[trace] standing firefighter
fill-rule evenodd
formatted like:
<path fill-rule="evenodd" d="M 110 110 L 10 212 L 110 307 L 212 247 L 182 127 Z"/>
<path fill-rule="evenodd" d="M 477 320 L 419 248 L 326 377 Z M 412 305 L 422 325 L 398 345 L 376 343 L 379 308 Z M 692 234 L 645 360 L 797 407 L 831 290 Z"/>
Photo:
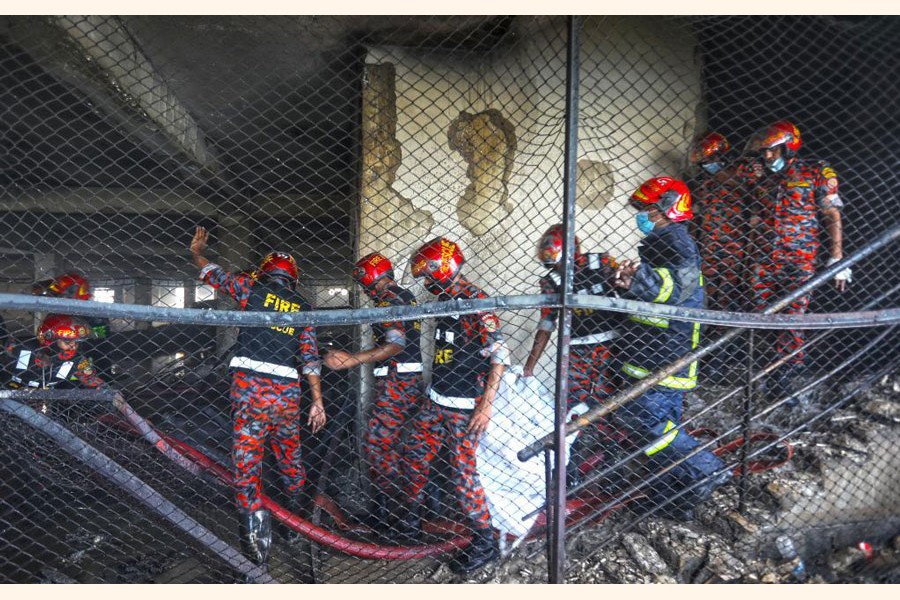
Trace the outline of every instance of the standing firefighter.
<path fill-rule="evenodd" d="M 843 204 L 838 193 L 838 180 L 835 171 L 824 161 L 800 159 L 797 154 L 802 144 L 799 130 L 790 121 L 779 121 L 757 132 L 749 141 L 746 153 L 761 161 L 769 173 L 758 184 L 758 202 L 754 207 L 752 221 L 757 249 L 754 256 L 753 285 L 755 308 L 761 310 L 767 307 L 773 300 L 798 288 L 813 276 L 819 246 L 820 218 L 829 236 L 829 266 L 843 258 L 841 208 Z M 768 393 L 778 397 L 791 393 L 794 379 L 803 370 L 804 354 L 800 352 L 778 372 L 777 378 L 766 386 Z M 776 345 L 777 355 L 782 356 L 804 346 L 804 336 L 802 330 L 784 330 L 779 333 Z M 807 295 L 795 301 L 785 310 L 785 314 L 805 314 L 811 297 Z M 835 275 L 835 286 L 842 293 L 851 279 L 851 269 L 846 269 Z"/>
<path fill-rule="evenodd" d="M 477 473 L 476 452 L 479 438 L 488 427 L 492 414 L 492 406 L 504 371 L 510 360 L 509 350 L 501 331 L 498 317 L 492 313 L 440 316 L 436 321 L 432 380 L 425 407 L 414 419 L 405 451 L 408 461 L 408 496 L 411 502 L 406 519 L 406 531 L 414 537 L 420 529 L 419 514 L 431 463 L 444 443 L 449 445 L 452 474 L 458 500 L 472 530 L 472 542 L 455 556 L 449 565 L 452 571 L 462 574 L 469 573 L 496 559 L 499 554 L 483 489 Z M 444 238 L 436 238 L 421 246 L 412 257 L 411 266 L 413 276 L 422 279 L 426 289 L 440 300 L 487 298 L 482 290 L 461 276 L 464 258 L 458 244 Z"/>
<path fill-rule="evenodd" d="M 347 369 L 361 364 L 374 363 L 375 395 L 367 427 L 364 448 L 369 464 L 371 477 L 376 491 L 370 512 L 371 526 L 382 527 L 388 524 L 399 493 L 398 484 L 403 474 L 400 450 L 400 438 L 404 424 L 423 405 L 422 370 L 419 321 L 391 321 L 373 324 L 375 343 L 373 348 L 354 353 L 331 351 L 325 357 L 325 365 L 333 369 Z M 391 262 L 382 254 L 372 253 L 357 261 L 353 273 L 353 278 L 373 301 L 376 307 L 399 306 L 416 306 L 416 301 L 412 293 L 396 284 Z"/>
<path fill-rule="evenodd" d="M 300 449 L 300 412 L 301 390 L 298 374 L 298 363 L 311 388 L 312 400 L 308 421 L 313 433 L 318 432 L 326 422 L 320 383 L 320 367 L 315 330 L 310 326 L 279 325 L 268 327 L 242 328 L 237 343 L 236 353 L 230 364 L 232 374 L 231 397 L 233 405 L 233 456 L 237 505 L 240 513 L 241 544 L 246 555 L 257 564 L 266 566 L 271 542 L 271 516 L 262 506 L 260 477 L 265 443 L 269 443 L 276 457 L 292 512 L 308 509 L 308 498 L 304 495 L 305 478 Z M 255 275 L 229 273 L 203 256 L 209 233 L 202 227 L 197 227 L 190 248 L 194 262 L 200 270 L 199 279 L 217 289 L 224 290 L 239 303 L 241 310 L 271 312 L 301 312 L 311 308 L 295 288 L 300 273 L 292 255 L 274 251 L 263 258 Z"/>
<path fill-rule="evenodd" d="M 619 319 L 614 314 L 590 309 L 575 308 L 572 315 L 568 381 L 567 412 L 581 404 L 593 409 L 613 392 L 613 370 L 610 342 L 618 336 L 615 326 Z M 575 240 L 574 279 L 572 289 L 574 294 L 605 295 L 618 295 L 613 286 L 616 264 L 614 259 L 607 253 L 581 253 L 577 236 Z M 550 271 L 540 279 L 540 294 L 561 294 L 561 274 L 565 267 L 561 260 L 564 241 L 562 224 L 550 226 L 538 241 L 538 261 Z M 556 326 L 559 310 L 554 308 L 543 308 L 533 344 L 523 370 L 523 377 L 533 376 L 535 367 L 545 349 Z M 604 461 L 609 463 L 625 436 L 608 422 L 598 422 L 597 428 L 604 452 Z M 583 458 L 583 437 L 579 435 L 572 447 L 572 458 L 567 466 L 567 485 L 571 487 L 580 483 L 579 461 Z"/>
<path fill-rule="evenodd" d="M 716 310 L 743 311 L 749 292 L 748 278 L 749 270 L 745 268 L 745 248 L 749 233 L 746 216 L 747 188 L 739 174 L 743 167 L 728 160 L 731 146 L 726 138 L 718 132 L 709 132 L 695 141 L 690 150 L 689 161 L 700 170 L 691 187 L 691 193 L 698 219 L 698 238 L 708 306 Z M 709 358 L 705 372 L 710 381 L 719 382 L 726 374 L 725 364 L 740 364 L 743 353 L 740 343 L 731 343 Z"/>
<path fill-rule="evenodd" d="M 684 182 L 667 177 L 657 177 L 647 181 L 631 196 L 630 205 L 637 210 L 637 227 L 646 236 L 638 248 L 640 259 L 639 266 L 624 260 L 619 267 L 617 284 L 637 300 L 698 309 L 704 307 L 704 289 L 697 246 L 688 233 L 685 221 L 693 217 L 690 194 Z M 644 452 L 649 468 L 654 472 L 686 456 L 699 446 L 698 442 L 680 427 L 684 394 L 697 386 L 697 361 L 667 378 L 636 399 L 625 405 L 614 414 L 647 446 Z M 700 339 L 700 324 L 663 318 L 634 315 L 626 319 L 620 346 L 623 374 L 634 384 L 697 347 Z M 701 450 L 671 470 L 651 486 L 649 502 L 651 506 L 658 506 L 688 486 L 699 482 L 703 483 L 663 507 L 669 514 L 679 519 L 691 519 L 693 507 L 704 500 L 730 476 L 727 472 L 714 475 L 723 465 L 722 461 L 706 450 Z"/>

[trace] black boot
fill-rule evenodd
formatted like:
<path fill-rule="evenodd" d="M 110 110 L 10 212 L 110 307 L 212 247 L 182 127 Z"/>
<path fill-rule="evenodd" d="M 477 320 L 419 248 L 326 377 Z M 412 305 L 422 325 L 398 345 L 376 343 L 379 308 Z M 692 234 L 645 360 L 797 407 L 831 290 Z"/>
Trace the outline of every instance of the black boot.
<path fill-rule="evenodd" d="M 473 537 L 471 543 L 454 557 L 449 564 L 451 571 L 460 575 L 467 575 L 499 559 L 499 548 L 492 529 L 488 527 L 473 529 Z"/>
<path fill-rule="evenodd" d="M 415 501 L 405 505 L 397 502 L 397 510 L 400 516 L 396 522 L 393 532 L 392 538 L 402 545 L 418 545 L 421 541 L 423 532 L 422 527 L 421 513 L 422 507 L 420 502 Z"/>
<path fill-rule="evenodd" d="M 391 510 L 391 505 L 389 497 L 383 490 L 376 490 L 372 496 L 367 514 L 362 520 L 365 525 L 374 531 L 380 532 L 385 531 L 389 528 L 392 515 Z"/>
<path fill-rule="evenodd" d="M 284 506 L 297 516 L 307 520 L 312 521 L 312 513 L 314 506 L 314 502 L 310 495 L 304 490 L 289 497 Z M 278 530 L 279 534 L 289 546 L 294 546 L 306 539 L 304 535 L 283 523 L 279 523 Z"/>
<path fill-rule="evenodd" d="M 250 561 L 259 566 L 267 566 L 272 539 L 271 514 L 266 510 L 260 509 L 255 511 L 240 511 L 239 519 L 240 539 L 243 553 Z"/>

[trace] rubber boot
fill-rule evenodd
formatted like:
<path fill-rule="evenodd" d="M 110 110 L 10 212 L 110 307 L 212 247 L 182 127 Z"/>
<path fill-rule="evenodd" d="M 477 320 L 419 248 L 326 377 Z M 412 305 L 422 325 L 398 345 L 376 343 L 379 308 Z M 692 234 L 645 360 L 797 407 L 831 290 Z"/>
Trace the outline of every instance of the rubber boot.
<path fill-rule="evenodd" d="M 398 502 L 396 504 L 399 517 L 392 532 L 392 539 L 403 545 L 419 545 L 423 534 L 421 516 L 422 506 L 420 502 L 415 501 L 411 503 L 404 505 Z"/>
<path fill-rule="evenodd" d="M 499 549 L 492 528 L 488 527 L 473 528 L 473 535 L 471 543 L 457 554 L 449 563 L 450 570 L 459 575 L 466 575 L 478 570 L 499 558 Z"/>
<path fill-rule="evenodd" d="M 259 566 L 267 566 L 272 539 L 271 515 L 266 509 L 261 509 L 254 511 L 240 511 L 239 518 L 239 523 L 241 547 L 244 554 L 250 561 Z"/>
<path fill-rule="evenodd" d="M 309 494 L 304 490 L 288 498 L 286 502 L 286 508 L 299 517 L 311 521 L 312 517 L 313 501 Z M 285 524 L 279 522 L 278 531 L 281 536 L 289 546 L 295 546 L 306 539 L 301 533 L 291 528 Z"/>
<path fill-rule="evenodd" d="M 373 494 L 371 498 L 368 511 L 366 515 L 362 520 L 365 525 L 374 531 L 382 532 L 388 530 L 390 526 L 391 516 L 391 508 L 389 498 L 385 492 L 377 489 Z"/>

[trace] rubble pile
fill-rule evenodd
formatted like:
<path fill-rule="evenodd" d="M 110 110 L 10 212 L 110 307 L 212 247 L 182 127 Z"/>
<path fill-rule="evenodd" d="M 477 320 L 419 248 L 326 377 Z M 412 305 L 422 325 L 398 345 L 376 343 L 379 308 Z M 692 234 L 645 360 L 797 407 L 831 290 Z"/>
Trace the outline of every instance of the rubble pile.
<path fill-rule="evenodd" d="M 899 476 L 896 463 L 875 463 L 872 457 L 900 455 L 900 373 L 884 378 L 855 401 L 789 438 L 795 450 L 794 458 L 784 466 L 748 477 L 744 509 L 738 512 L 739 496 L 737 481 L 716 491 L 711 499 L 698 509 L 694 522 L 681 523 L 661 518 L 646 518 L 633 523 L 634 515 L 623 509 L 601 524 L 567 535 L 567 583 L 750 583 L 809 582 L 899 583 L 900 575 L 900 516 L 895 502 L 899 488 L 890 486 Z M 547 562 L 542 539 L 520 547 L 498 565 L 483 570 L 465 579 L 455 576 L 442 564 L 419 574 L 417 582 L 542 583 L 547 581 Z M 888 483 L 883 489 L 864 491 L 834 483 L 855 481 L 847 473 L 867 476 Z M 775 541 L 778 536 L 789 538 L 800 554 L 788 559 L 779 554 Z M 713 416 L 703 425 L 714 426 L 717 419 L 733 423 L 734 414 Z M 880 517 L 870 511 L 882 500 L 889 512 Z M 783 422 L 765 426 L 767 431 L 784 431 Z M 878 521 L 879 529 L 866 525 L 860 515 Z M 819 403 L 843 390 L 819 393 Z M 817 407 L 806 407 L 806 414 L 816 414 Z"/>

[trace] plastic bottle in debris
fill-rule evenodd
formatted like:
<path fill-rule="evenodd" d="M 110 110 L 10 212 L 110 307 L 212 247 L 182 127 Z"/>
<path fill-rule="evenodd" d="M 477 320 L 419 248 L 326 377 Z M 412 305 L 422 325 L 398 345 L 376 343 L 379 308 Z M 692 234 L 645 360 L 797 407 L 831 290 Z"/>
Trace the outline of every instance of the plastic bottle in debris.
<path fill-rule="evenodd" d="M 776 540 L 776 546 L 783 560 L 796 562 L 791 574 L 795 580 L 799 582 L 803 582 L 807 579 L 807 575 L 804 562 L 799 556 L 792 539 L 785 535 L 781 535 Z"/>

